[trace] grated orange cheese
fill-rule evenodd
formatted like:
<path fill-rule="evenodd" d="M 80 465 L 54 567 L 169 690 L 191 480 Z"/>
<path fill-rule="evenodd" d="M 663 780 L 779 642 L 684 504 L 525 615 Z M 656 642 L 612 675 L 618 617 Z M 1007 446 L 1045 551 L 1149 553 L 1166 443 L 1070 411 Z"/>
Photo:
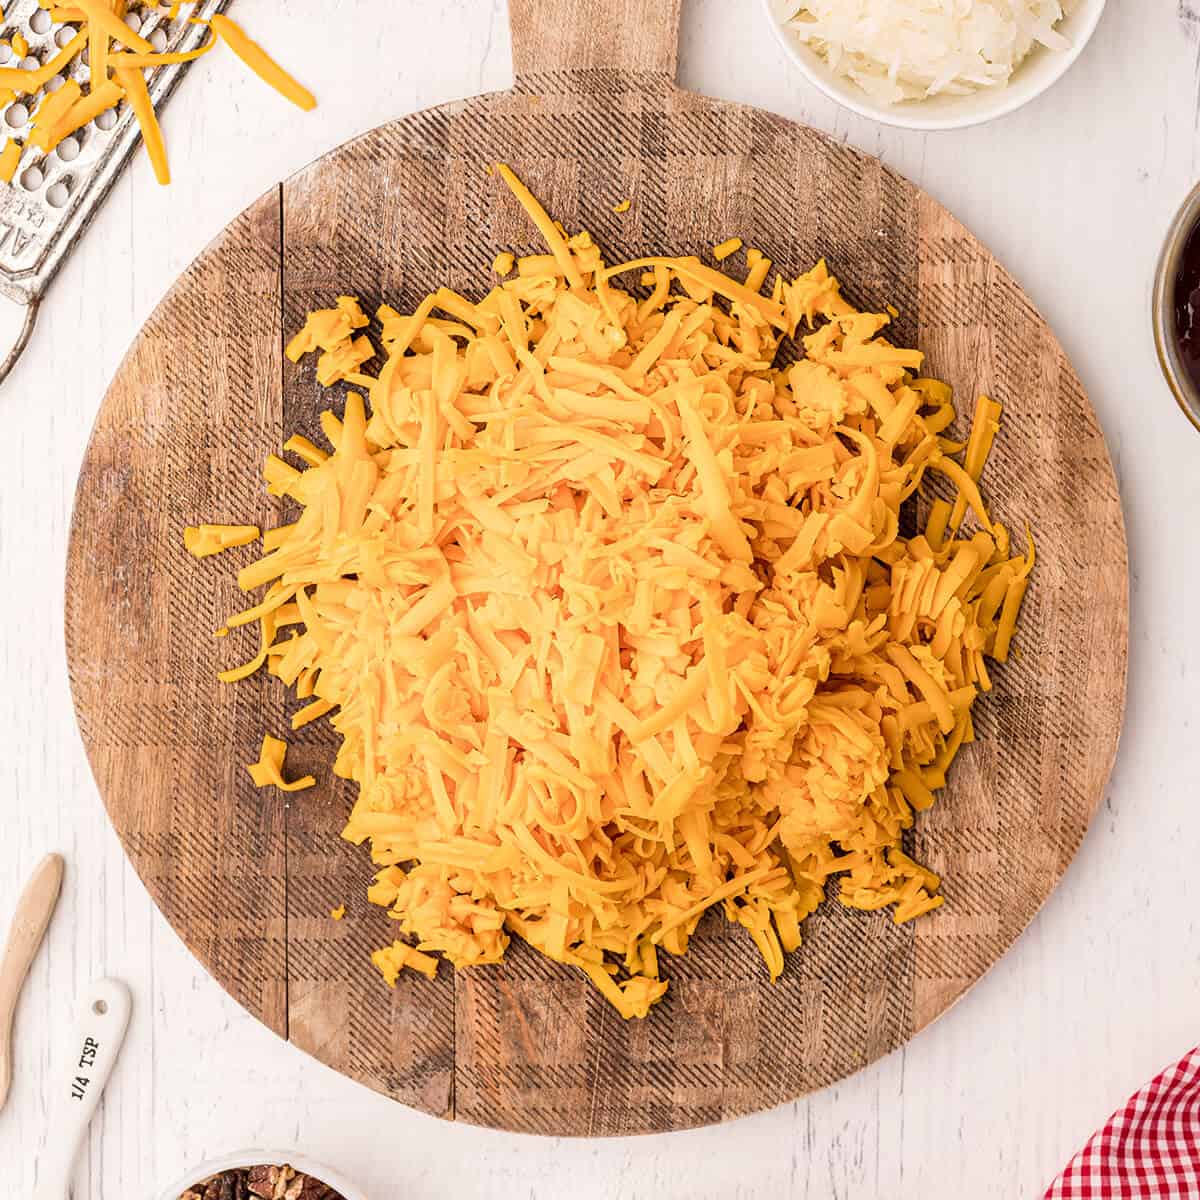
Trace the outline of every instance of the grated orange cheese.
<path fill-rule="evenodd" d="M 394 987 L 402 970 L 406 967 L 415 970 L 431 979 L 435 977 L 437 968 L 437 959 L 400 941 L 395 941 L 390 947 L 374 952 L 371 957 L 374 964 L 379 970 L 389 986 Z"/>
<path fill-rule="evenodd" d="M 166 155 L 164 140 L 142 72 L 133 68 L 117 68 L 114 73 L 139 124 L 144 144 L 157 180 L 162 185 L 170 184 L 170 171 Z"/>
<path fill-rule="evenodd" d="M 209 20 L 191 17 L 191 23 L 210 26 L 211 35 L 205 43 L 190 52 L 161 52 L 125 22 L 126 0 L 75 0 L 70 6 L 41 1 L 41 7 L 65 28 L 80 26 L 50 59 L 34 68 L 0 67 L 0 104 L 7 104 L 18 95 L 34 96 L 58 76 L 69 71 L 74 60 L 86 50 L 89 64 L 86 92 L 74 78 L 44 96 L 37 109 L 28 143 L 47 154 L 64 139 L 125 99 L 137 118 L 156 177 L 162 185 L 171 181 L 166 152 L 144 73 L 166 65 L 189 62 L 209 52 L 220 38 L 257 75 L 302 109 L 311 110 L 317 100 L 226 15 L 215 15 Z M 0 182 L 11 183 L 23 146 L 10 140 L 0 161 Z M 142 8 L 176 20 L 179 4 L 148 4 Z M 19 32 L 10 39 L 18 60 L 28 53 L 27 42 Z"/>
<path fill-rule="evenodd" d="M 306 775 L 292 782 L 285 781 L 282 772 L 286 751 L 286 743 L 269 735 L 264 735 L 258 762 L 248 766 L 247 770 L 257 787 L 274 786 L 285 792 L 293 792 L 307 789 L 315 785 L 315 777 Z"/>
<path fill-rule="evenodd" d="M 211 27 L 215 32 L 247 66 L 265 82 L 303 110 L 310 111 L 316 107 L 316 98 L 266 53 L 262 47 L 248 36 L 242 28 L 225 15 L 215 14 L 210 20 Z"/>
<path fill-rule="evenodd" d="M 21 145 L 12 139 L 6 139 L 3 149 L 0 153 L 0 181 L 9 182 L 13 179 L 21 157 Z"/>
<path fill-rule="evenodd" d="M 195 557 L 200 558 L 216 554 L 230 548 L 247 545 L 261 537 L 259 527 L 250 525 L 230 525 L 204 524 L 196 527 L 189 527 L 184 530 L 184 540 L 186 549 Z"/>
<path fill-rule="evenodd" d="M 326 449 L 297 436 L 263 470 L 269 491 L 298 505 L 299 516 L 265 535 L 263 557 L 238 573 L 243 590 L 266 589 L 229 627 L 258 626 L 256 655 L 221 678 L 234 681 L 264 666 L 308 702 L 292 723 L 327 716 L 342 740 L 332 770 L 359 788 L 343 837 L 369 846 L 378 873 L 367 898 L 388 910 L 406 937 L 372 956 L 389 985 L 407 968 L 432 976 L 440 954 L 457 967 L 498 962 L 514 934 L 554 960 L 579 968 L 625 1017 L 643 1017 L 667 990 L 658 953 L 683 954 L 705 912 L 715 909 L 748 931 L 774 980 L 835 875 L 841 903 L 908 921 L 943 904 L 938 876 L 902 852 L 902 835 L 932 803 L 959 748 L 973 740 L 972 705 L 991 685 L 984 658 L 1007 653 L 1034 555 L 1011 556 L 1008 532 L 988 515 L 977 485 L 1000 408 L 983 400 L 961 465 L 941 433 L 954 418 L 949 387 L 917 375 L 924 358 L 883 338 L 892 315 L 855 311 L 824 264 L 762 292 L 771 262 L 755 250 L 743 284 L 693 260 L 657 256 L 608 267 L 587 232 L 568 237 L 506 166 L 497 168 L 549 246 L 476 303 L 442 288 L 407 315 L 383 305 L 376 338 L 353 297 L 312 314 L 286 350 L 291 359 L 315 353 L 321 382 L 352 381 L 341 416 L 322 414 Z M 900 535 L 901 506 L 933 475 L 943 475 L 979 525 L 960 536 L 951 502 L 936 500 L 924 535 Z M 802 358 L 774 367 L 782 337 L 799 334 Z M 283 770 L 265 743 L 259 774 Z M 639 297 L 618 284 L 629 273 L 649 290 Z M 360 370 L 379 351 L 377 374 Z"/>

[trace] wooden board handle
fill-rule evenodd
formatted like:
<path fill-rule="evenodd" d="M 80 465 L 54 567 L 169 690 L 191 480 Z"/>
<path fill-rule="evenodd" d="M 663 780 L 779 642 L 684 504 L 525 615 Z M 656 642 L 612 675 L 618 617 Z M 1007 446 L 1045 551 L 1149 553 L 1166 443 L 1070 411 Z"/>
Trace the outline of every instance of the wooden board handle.
<path fill-rule="evenodd" d="M 514 71 L 518 80 L 552 72 L 615 69 L 638 75 L 661 75 L 673 81 L 676 73 L 681 0 L 510 0 L 509 9 L 513 48 Z"/>
<path fill-rule="evenodd" d="M 63 879 L 64 861 L 58 854 L 50 854 L 43 859 L 30 879 L 17 903 L 10 935 L 0 966 L 0 1110 L 4 1107 L 11 1085 L 13 1053 L 12 1047 L 13 1025 L 18 998 L 57 903 Z"/>

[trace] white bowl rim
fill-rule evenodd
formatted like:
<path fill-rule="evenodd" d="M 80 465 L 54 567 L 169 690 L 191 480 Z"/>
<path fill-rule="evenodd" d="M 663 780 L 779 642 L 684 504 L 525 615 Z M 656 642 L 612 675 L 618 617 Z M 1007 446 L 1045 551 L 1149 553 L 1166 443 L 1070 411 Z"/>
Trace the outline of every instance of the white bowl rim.
<path fill-rule="evenodd" d="M 202 1180 L 228 1170 L 266 1164 L 291 1166 L 301 1173 L 312 1176 L 339 1192 L 347 1200 L 367 1200 L 366 1194 L 331 1168 L 302 1155 L 287 1151 L 269 1150 L 249 1150 L 222 1156 L 198 1164 L 177 1182 L 159 1194 L 159 1200 L 177 1200 L 190 1187 Z"/>
<path fill-rule="evenodd" d="M 979 91 L 960 98 L 966 101 L 987 97 L 995 99 L 992 105 L 981 104 L 956 116 L 920 114 L 920 101 L 912 102 L 903 107 L 878 104 L 862 93 L 860 98 L 849 95 L 832 84 L 826 72 L 813 66 L 776 14 L 776 0 L 760 0 L 760 7 L 785 53 L 811 83 L 830 99 L 863 117 L 894 127 L 925 131 L 940 131 L 966 128 L 986 123 L 1010 114 L 1043 94 L 1062 78 L 1081 55 L 1093 36 L 1106 8 L 1107 0 L 1082 0 L 1080 12 L 1081 26 L 1070 49 L 1055 53 L 1055 66 L 1037 86 L 1029 88 L 1014 87 L 1012 83 L 993 92 Z"/>

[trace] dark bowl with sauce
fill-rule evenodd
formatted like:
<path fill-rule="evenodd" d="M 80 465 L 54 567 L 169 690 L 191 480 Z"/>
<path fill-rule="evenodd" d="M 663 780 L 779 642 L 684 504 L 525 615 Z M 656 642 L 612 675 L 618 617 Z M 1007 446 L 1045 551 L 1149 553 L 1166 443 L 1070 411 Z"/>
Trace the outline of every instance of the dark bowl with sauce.
<path fill-rule="evenodd" d="M 1200 431 L 1200 188 L 1199 184 L 1182 205 L 1169 230 L 1156 275 L 1153 300 L 1154 336 L 1160 364 L 1169 385 L 1185 415 Z"/>

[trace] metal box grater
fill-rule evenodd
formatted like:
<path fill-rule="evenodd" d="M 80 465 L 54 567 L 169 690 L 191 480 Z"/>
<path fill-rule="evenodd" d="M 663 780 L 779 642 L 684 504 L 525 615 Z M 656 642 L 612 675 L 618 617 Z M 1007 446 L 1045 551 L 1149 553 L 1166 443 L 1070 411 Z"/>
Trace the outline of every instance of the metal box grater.
<path fill-rule="evenodd" d="M 26 147 L 11 185 L 0 184 L 0 305 L 15 333 L 0 349 L 0 383 L 8 375 L 31 336 L 41 298 L 68 254 L 86 228 L 140 140 L 140 131 L 129 105 L 123 102 L 74 134 L 46 156 L 34 147 Z M 77 26 L 55 22 L 37 0 L 6 0 L 0 37 L 7 41 L 19 30 L 29 43 L 28 58 L 18 61 L 9 47 L 0 47 L 0 65 L 35 68 L 49 60 L 77 31 Z M 231 0 L 199 0 L 174 21 L 135 2 L 129 8 L 126 21 L 160 50 L 188 51 L 202 43 L 207 28 L 188 23 L 186 16 L 209 17 L 228 8 Z M 30 131 L 30 117 L 43 95 L 63 85 L 66 74 L 51 79 L 43 91 L 11 102 L 0 111 L 0 144 L 6 136 L 23 141 Z M 161 66 L 148 77 L 148 89 L 156 110 L 170 97 L 188 64 Z M 86 51 L 71 64 L 68 74 L 81 84 L 88 82 Z"/>

